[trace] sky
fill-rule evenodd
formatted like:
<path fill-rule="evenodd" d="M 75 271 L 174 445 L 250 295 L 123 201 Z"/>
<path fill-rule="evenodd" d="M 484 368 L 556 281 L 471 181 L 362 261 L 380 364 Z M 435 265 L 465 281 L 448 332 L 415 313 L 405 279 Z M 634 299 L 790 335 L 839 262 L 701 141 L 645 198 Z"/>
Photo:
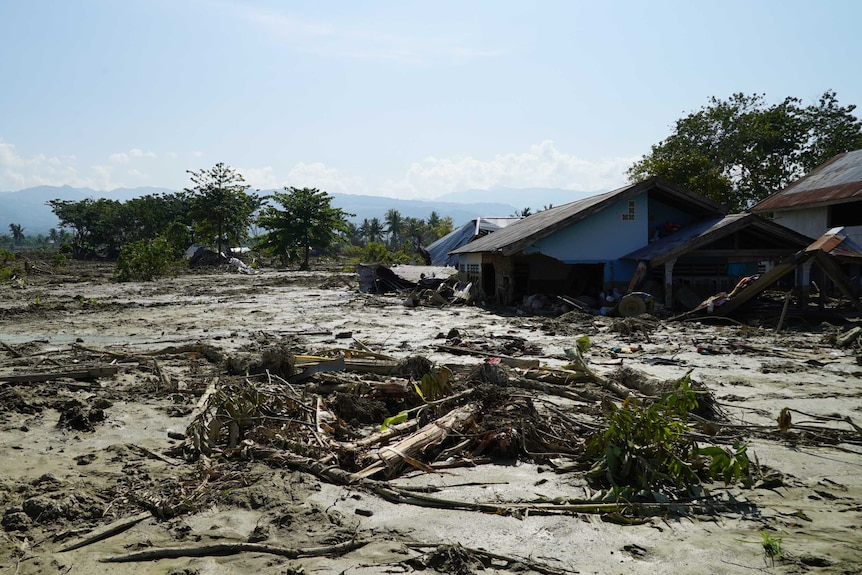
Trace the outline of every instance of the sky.
<path fill-rule="evenodd" d="M 625 169 L 671 133 L 675 121 L 709 103 L 709 97 L 726 98 L 737 92 L 763 94 L 769 104 L 793 96 L 813 104 L 825 90 L 835 90 L 840 105 L 861 104 L 862 3 L 855 0 L 645 0 L 477 1 L 83 0 L 0 0 L 0 192 L 42 185 L 68 185 L 99 190 L 146 186 L 180 189 L 191 185 L 188 172 L 226 162 L 256 188 L 313 187 L 328 191 L 426 200 L 466 189 L 549 187 L 589 192 L 616 188 L 626 183 Z"/>

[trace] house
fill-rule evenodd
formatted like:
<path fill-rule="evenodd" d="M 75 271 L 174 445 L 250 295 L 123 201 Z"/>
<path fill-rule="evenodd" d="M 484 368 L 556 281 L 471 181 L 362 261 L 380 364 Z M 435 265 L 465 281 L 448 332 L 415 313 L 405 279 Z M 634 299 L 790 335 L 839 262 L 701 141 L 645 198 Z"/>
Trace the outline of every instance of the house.
<path fill-rule="evenodd" d="M 458 255 L 449 255 L 452 251 L 472 241 L 489 233 L 497 231 L 521 219 L 517 217 L 481 217 L 473 219 L 427 246 L 425 249 L 430 259 L 430 265 L 439 266 L 458 266 Z"/>
<path fill-rule="evenodd" d="M 838 155 L 780 191 L 766 198 L 751 208 L 750 212 L 772 217 L 775 222 L 816 239 L 834 228 L 842 228 L 841 233 L 848 243 L 862 244 L 862 150 L 856 150 Z M 851 278 L 854 292 L 859 293 L 862 267 L 859 258 L 839 258 L 841 264 Z M 825 278 L 816 270 L 812 273 L 813 261 L 809 260 L 803 268 L 800 283 L 807 289 L 810 278 L 819 283 L 821 288 L 829 289 Z"/>
<path fill-rule="evenodd" d="M 838 155 L 780 191 L 768 197 L 748 210 L 753 213 L 772 216 L 774 222 L 816 239 L 832 228 L 844 227 L 844 234 L 857 243 L 862 243 L 862 149 Z"/>
<path fill-rule="evenodd" d="M 599 298 L 616 290 L 621 294 L 642 287 L 671 306 L 681 299 L 674 295 L 687 295 L 688 308 L 717 291 L 730 291 L 741 278 L 757 273 L 762 266 L 777 262 L 810 244 L 810 238 L 752 214 L 727 215 L 722 207 L 708 199 L 661 178 L 652 179 L 540 212 L 454 250 L 451 254 L 458 255 L 461 280 L 474 282 L 488 299 L 504 304 L 519 303 L 525 296 L 538 293 Z"/>

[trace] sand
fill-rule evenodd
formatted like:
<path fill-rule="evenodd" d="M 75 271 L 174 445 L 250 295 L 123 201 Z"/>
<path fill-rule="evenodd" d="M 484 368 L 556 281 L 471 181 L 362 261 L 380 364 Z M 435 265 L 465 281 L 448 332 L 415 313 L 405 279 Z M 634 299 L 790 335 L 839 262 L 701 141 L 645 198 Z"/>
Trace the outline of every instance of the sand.
<path fill-rule="evenodd" d="M 0 343 L 0 374 L 68 368 L 80 357 L 101 349 L 120 371 L 86 388 L 72 380 L 0 386 L 0 510 L 0 573 L 141 573 L 186 575 L 212 573 L 356 574 L 412 571 L 421 552 L 408 544 L 453 545 L 527 559 L 564 573 L 862 573 L 862 445 L 749 439 L 749 450 L 764 468 L 783 477 L 780 485 L 757 489 L 729 488 L 726 493 L 750 505 L 716 515 L 654 517 L 641 525 L 618 525 L 589 514 L 505 516 L 392 504 L 367 491 L 325 483 L 308 474 L 254 462 L 185 462 L 168 454 L 188 424 L 198 396 L 191 392 L 213 377 L 219 367 L 203 358 L 175 357 L 159 360 L 159 371 L 123 358 L 190 344 L 208 344 L 227 356 L 275 340 L 298 338 L 308 350 L 347 345 L 356 337 L 393 356 L 423 355 L 436 363 L 481 363 L 483 358 L 438 353 L 439 335 L 457 327 L 465 339 L 492 341 L 519 337 L 541 348 L 541 362 L 554 367 L 565 363 L 564 351 L 582 334 L 592 339 L 590 358 L 596 370 L 607 374 L 617 367 L 603 365 L 616 347 L 624 365 L 665 380 L 688 373 L 709 388 L 733 422 L 773 426 L 782 407 L 862 423 L 862 372 L 854 350 L 834 347 L 837 326 L 796 323 L 780 334 L 767 327 L 664 322 L 647 331 L 624 335 L 610 318 L 566 317 L 561 320 L 471 307 L 402 307 L 400 298 L 359 294 L 354 273 L 264 271 L 251 277 L 220 272 L 186 274 L 149 283 L 111 283 L 108 267 L 92 265 L 4 284 L 0 290 Z M 444 474 L 411 473 L 393 482 L 401 486 L 439 486 L 438 496 L 460 501 L 505 502 L 583 495 L 585 483 L 576 473 L 556 474 L 546 465 L 511 463 L 450 470 Z M 251 551 L 228 556 L 186 557 L 131 563 L 104 563 L 105 558 L 141 550 L 249 542 L 297 550 L 330 545 L 357 538 L 366 544 L 340 556 L 293 558 Z M 188 494 L 189 510 L 172 509 L 165 520 L 151 514 L 123 532 L 68 552 L 61 549 L 102 525 L 156 508 L 179 490 Z M 459 555 L 446 546 L 448 561 L 432 562 L 442 573 L 535 573 L 528 565 L 497 561 L 482 568 L 473 554 Z M 75 405 L 92 410 L 103 404 L 104 417 L 87 432 L 57 425 Z M 761 531 L 780 537 L 783 556 L 773 563 L 763 553 Z M 806 418 L 794 412 L 794 424 L 850 429 L 846 422 Z"/>

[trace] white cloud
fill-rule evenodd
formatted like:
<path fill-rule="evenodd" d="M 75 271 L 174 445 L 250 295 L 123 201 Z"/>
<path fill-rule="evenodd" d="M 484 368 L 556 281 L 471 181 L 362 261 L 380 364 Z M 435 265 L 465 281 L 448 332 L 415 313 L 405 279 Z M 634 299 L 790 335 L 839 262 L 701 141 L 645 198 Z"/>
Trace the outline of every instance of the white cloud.
<path fill-rule="evenodd" d="M 137 158 L 156 158 L 156 153 L 149 151 L 145 151 L 135 148 L 134 148 L 129 151 L 129 156 Z"/>
<path fill-rule="evenodd" d="M 211 4 L 228 8 L 241 18 L 270 33 L 283 41 L 291 43 L 298 49 L 330 57 L 371 60 L 386 60 L 412 64 L 420 64 L 439 61 L 462 61 L 468 59 L 496 57 L 504 53 L 498 49 L 479 48 L 470 44 L 476 40 L 469 38 L 433 37 L 419 33 L 409 34 L 400 30 L 394 33 L 379 29 L 363 28 L 356 26 L 340 26 L 332 23 L 304 20 L 293 15 L 264 10 L 237 2 L 225 1 L 216 1 Z"/>
<path fill-rule="evenodd" d="M 251 186 L 258 189 L 280 189 L 286 186 L 299 188 L 308 187 L 316 188 L 331 193 L 356 193 L 362 189 L 362 178 L 344 175 L 334 168 L 330 168 L 320 161 L 311 163 L 297 163 L 285 172 L 277 172 L 272 166 L 260 167 L 238 167 L 237 171 L 242 174 L 246 182 Z"/>
<path fill-rule="evenodd" d="M 119 152 L 110 154 L 108 158 L 110 162 L 120 164 L 125 164 L 129 163 L 131 158 L 143 158 L 156 159 L 156 154 L 152 151 L 144 151 L 137 148 L 133 148 L 127 152 Z"/>
<path fill-rule="evenodd" d="M 103 185 L 111 185 L 110 168 L 102 166 L 101 169 L 93 169 L 94 176 L 85 176 L 80 173 L 77 164 L 77 158 L 73 156 L 56 156 L 50 157 L 40 154 L 28 157 L 21 155 L 13 144 L 0 140 L 0 190 L 14 191 L 24 188 L 45 185 L 61 186 L 66 185 L 97 188 Z"/>
<path fill-rule="evenodd" d="M 612 158 L 596 161 L 583 159 L 557 150 L 552 141 L 548 140 L 530 147 L 528 152 L 500 154 L 489 160 L 476 159 L 470 156 L 458 156 L 447 158 L 428 157 L 421 161 L 412 163 L 403 179 L 389 183 L 384 188 L 384 194 L 401 197 L 432 198 L 451 192 L 469 189 L 487 189 L 497 187 L 521 188 L 526 187 L 545 187 L 587 191 L 617 188 L 625 183 L 625 171 L 637 158 Z"/>

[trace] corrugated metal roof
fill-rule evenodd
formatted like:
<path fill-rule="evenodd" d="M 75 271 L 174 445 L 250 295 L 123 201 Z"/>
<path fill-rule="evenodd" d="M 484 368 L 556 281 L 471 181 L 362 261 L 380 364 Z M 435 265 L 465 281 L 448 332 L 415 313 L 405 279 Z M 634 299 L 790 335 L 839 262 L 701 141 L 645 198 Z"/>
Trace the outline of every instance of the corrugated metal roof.
<path fill-rule="evenodd" d="M 455 254 L 466 253 L 499 252 L 505 255 L 511 255 L 521 251 L 531 244 L 560 230 L 570 226 L 618 202 L 648 191 L 657 197 L 672 201 L 676 207 L 700 216 L 711 216 L 722 215 L 726 212 L 722 207 L 708 199 L 660 178 L 653 177 L 642 182 L 566 204 L 548 209 L 523 219 L 503 229 L 481 238 L 451 252 Z"/>
<path fill-rule="evenodd" d="M 655 241 L 644 247 L 621 258 L 650 262 L 651 266 L 659 265 L 671 259 L 696 250 L 719 239 L 749 227 L 774 237 L 788 245 L 788 249 L 795 251 L 803 248 L 809 244 L 812 239 L 771 221 L 753 214 L 731 214 L 721 218 L 714 218 L 691 224 L 675 233 Z"/>
<path fill-rule="evenodd" d="M 784 189 L 764 199 L 749 210 L 755 213 L 785 210 L 804 206 L 809 207 L 854 201 L 862 197 L 862 150 L 856 150 L 836 156 Z"/>
<path fill-rule="evenodd" d="M 441 265 L 454 266 L 458 261 L 458 257 L 448 255 L 451 251 L 468 243 L 483 232 L 487 233 L 494 232 L 520 220 L 516 217 L 480 217 L 472 220 L 447 235 L 440 238 L 425 248 L 431 259 L 432 265 Z"/>

